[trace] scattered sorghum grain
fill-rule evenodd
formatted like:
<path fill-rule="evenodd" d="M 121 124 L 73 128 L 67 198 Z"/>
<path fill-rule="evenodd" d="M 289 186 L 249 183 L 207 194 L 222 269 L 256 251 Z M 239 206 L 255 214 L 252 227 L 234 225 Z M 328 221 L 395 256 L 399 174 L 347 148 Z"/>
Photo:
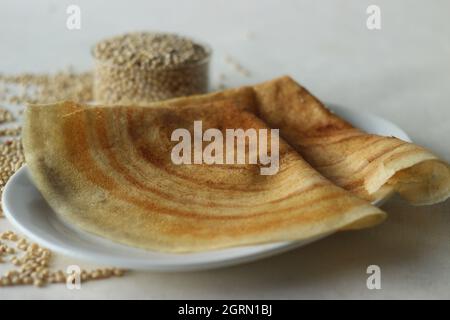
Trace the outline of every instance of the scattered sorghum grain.
<path fill-rule="evenodd" d="M 25 103 L 47 103 L 69 99 L 77 101 L 92 101 L 92 76 L 91 72 L 75 73 L 69 69 L 52 75 L 48 74 L 37 75 L 33 74 L 26 74 L 10 76 L 0 74 L 0 123 L 11 121 L 21 121 L 20 117 L 16 120 L 8 109 L 3 110 L 3 105 L 15 104 L 19 114 L 21 114 Z M 0 232 L 0 263 L 11 265 L 12 269 L 0 276 L 0 287 L 4 287 L 16 285 L 34 285 L 38 287 L 43 287 L 50 283 L 66 283 L 66 274 L 61 270 L 53 270 L 49 267 L 52 256 L 50 251 L 34 243 L 30 243 L 24 238 L 11 231 Z M 6 136 L 20 136 L 21 127 L 12 127 L 0 128 L 0 168 L 0 196 L 6 183 L 12 174 L 18 170 L 25 162 L 22 145 L 20 139 L 5 139 Z M 80 280 L 84 282 L 94 279 L 89 276 L 91 271 L 82 270 L 84 277 Z M 124 271 L 110 271 L 110 275 L 102 279 L 113 277 Z M 0 218 L 2 213 L 0 209 Z"/>
<path fill-rule="evenodd" d="M 251 75 L 250 71 L 245 68 L 234 58 L 229 55 L 226 55 L 225 58 L 225 62 L 234 68 L 234 70 L 238 72 L 240 74 L 246 77 L 250 77 Z"/>
<path fill-rule="evenodd" d="M 9 140 L 0 142 L 0 193 L 3 192 L 4 187 L 6 183 L 12 174 L 20 168 L 24 163 L 24 158 L 22 146 L 20 140 Z M 0 216 L 2 216 L 2 211 L 0 208 Z M 6 240 L 6 238 L 1 238 Z"/>
<path fill-rule="evenodd" d="M 21 107 L 28 103 L 49 103 L 64 100 L 73 100 L 83 102 L 93 101 L 92 88 L 92 82 L 93 78 L 91 72 L 77 73 L 70 68 L 53 74 L 29 74 L 7 75 L 0 75 L 0 91 L 1 103 L 15 104 Z"/>
<path fill-rule="evenodd" d="M 9 260 L 16 268 L 5 272 L 0 278 L 0 287 L 20 285 L 33 285 L 37 287 L 43 287 L 49 284 L 56 283 L 74 283 L 78 276 L 81 283 L 93 280 L 107 279 L 113 277 L 119 277 L 123 275 L 125 271 L 117 268 L 109 268 L 95 269 L 90 271 L 86 270 L 81 270 L 80 274 L 67 274 L 62 270 L 51 270 L 49 267 L 51 256 L 51 252 L 47 249 L 41 247 L 35 243 L 29 244 L 29 250 L 23 251 L 16 251 L 11 245 L 17 246 L 26 244 L 27 240 L 11 231 L 7 231 L 0 234 L 0 238 L 6 240 L 8 244 L 1 243 L 0 259 L 5 254 L 9 256 Z M 4 261 L 2 258 L 0 261 Z"/>
<path fill-rule="evenodd" d="M 14 121 L 14 117 L 12 113 L 7 109 L 3 107 L 0 106 L 0 123 L 2 123 Z"/>
<path fill-rule="evenodd" d="M 12 128 L 1 128 L 0 131 L 0 137 L 9 136 L 19 136 L 21 133 L 21 127 L 16 127 Z"/>

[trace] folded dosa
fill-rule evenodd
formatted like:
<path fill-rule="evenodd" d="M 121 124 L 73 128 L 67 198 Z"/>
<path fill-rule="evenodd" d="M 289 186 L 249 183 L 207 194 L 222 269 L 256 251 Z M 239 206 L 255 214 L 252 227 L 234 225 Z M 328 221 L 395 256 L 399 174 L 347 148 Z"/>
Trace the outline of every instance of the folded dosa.
<path fill-rule="evenodd" d="M 369 134 L 353 126 L 330 111 L 315 97 L 292 79 L 286 76 L 251 87 L 242 87 L 209 94 L 174 99 L 163 102 L 150 104 L 149 107 L 170 106 L 179 107 L 220 100 L 233 100 L 241 109 L 254 112 L 272 128 L 279 128 L 281 136 L 293 147 L 318 171 L 334 183 L 366 200 L 375 201 L 383 198 L 395 190 L 410 203 L 417 205 L 432 204 L 443 201 L 450 196 L 450 169 L 449 165 L 427 150 L 414 144 L 406 142 L 394 137 L 386 137 Z"/>
<path fill-rule="evenodd" d="M 280 139 L 279 173 L 272 175 L 260 175 L 259 165 L 208 165 L 204 164 L 176 165 L 171 162 L 171 151 L 175 143 L 171 141 L 171 133 L 179 127 L 193 131 L 193 120 L 202 120 L 204 129 L 217 128 L 221 130 L 232 128 L 268 128 L 265 124 L 252 113 L 242 111 L 227 100 L 201 105 L 174 108 L 161 106 L 159 108 L 86 106 L 68 102 L 51 105 L 34 105 L 27 108 L 24 121 L 23 140 L 26 161 L 36 185 L 55 212 L 65 220 L 85 230 L 115 241 L 137 247 L 168 252 L 190 252 L 250 244 L 306 239 L 344 229 L 356 229 L 371 226 L 382 221 L 385 215 L 380 209 L 336 186 L 316 172 L 291 146 Z"/>
<path fill-rule="evenodd" d="M 450 195 L 450 169 L 449 165 L 424 148 L 393 137 L 387 137 L 369 134 L 355 127 L 331 112 L 315 97 L 289 77 L 284 77 L 255 86 L 255 90 L 259 114 L 271 127 L 279 127 L 281 135 L 317 170 L 323 175 L 338 185 L 367 200 L 377 200 L 394 190 L 412 204 L 419 205 L 432 204 L 446 200 Z"/>

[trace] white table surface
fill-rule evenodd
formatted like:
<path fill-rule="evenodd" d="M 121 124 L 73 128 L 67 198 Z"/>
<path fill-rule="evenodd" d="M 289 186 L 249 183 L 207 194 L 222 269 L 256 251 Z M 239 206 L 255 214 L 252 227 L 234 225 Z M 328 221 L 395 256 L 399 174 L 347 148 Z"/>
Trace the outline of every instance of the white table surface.
<path fill-rule="evenodd" d="M 81 70 L 91 68 L 90 46 L 103 37 L 132 30 L 158 30 L 179 32 L 210 43 L 214 49 L 212 81 L 217 86 L 220 72 L 225 74 L 227 86 L 250 84 L 289 73 L 323 100 L 376 113 L 398 124 L 408 132 L 414 141 L 427 147 L 449 161 L 450 121 L 450 1 L 399 1 L 333 0 L 325 1 L 277 0 L 101 1 L 36 1 L 2 0 L 0 4 L 0 73 L 56 71 L 70 64 Z M 69 290 L 60 284 L 38 289 L 28 287 L 0 288 L 0 299 L 17 298 L 253 298 L 450 298 L 450 202 L 428 207 L 411 207 L 396 198 L 383 207 L 390 215 L 386 223 L 373 229 L 339 234 L 303 248 L 255 263 L 213 271 L 169 274 L 144 272 L 132 272 L 123 278 L 82 284 L 82 290 Z M 81 30 L 70 31 L 65 27 L 66 9 L 68 4 L 79 4 L 82 15 Z M 366 9 L 369 4 L 377 4 L 381 7 L 382 30 L 370 31 L 366 28 Z M 381 266 L 382 290 L 367 290 L 366 285 L 366 267 L 373 264 Z M 251 72 L 251 77 L 244 77 L 223 61 L 227 54 L 235 58 Z M 86 264 L 59 256 L 56 265 Z M 6 219 L 0 219 L 0 231 L 11 228 Z"/>

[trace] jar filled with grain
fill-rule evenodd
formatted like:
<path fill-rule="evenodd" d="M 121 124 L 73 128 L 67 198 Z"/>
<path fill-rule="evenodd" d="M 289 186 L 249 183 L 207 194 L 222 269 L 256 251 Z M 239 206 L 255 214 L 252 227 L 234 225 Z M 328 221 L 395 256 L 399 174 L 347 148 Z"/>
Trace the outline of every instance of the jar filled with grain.
<path fill-rule="evenodd" d="M 94 84 L 94 98 L 96 102 L 108 104 L 145 104 L 149 102 L 208 92 L 209 78 L 209 64 L 211 51 L 208 47 L 176 34 L 144 32 L 137 32 L 122 35 L 101 41 L 93 49 L 93 54 L 95 61 Z"/>

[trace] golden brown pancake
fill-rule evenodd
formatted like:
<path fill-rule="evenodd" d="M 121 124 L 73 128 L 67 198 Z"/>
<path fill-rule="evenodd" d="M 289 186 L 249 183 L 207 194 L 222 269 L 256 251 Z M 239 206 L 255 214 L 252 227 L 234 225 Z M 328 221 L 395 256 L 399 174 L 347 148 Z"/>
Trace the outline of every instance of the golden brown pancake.
<path fill-rule="evenodd" d="M 371 226 L 383 220 L 385 215 L 381 210 L 329 182 L 312 168 L 292 147 L 280 139 L 280 171 L 274 175 L 261 175 L 259 164 L 227 165 L 175 165 L 170 158 L 172 148 L 177 143 L 171 141 L 171 133 L 178 128 L 187 128 L 191 133 L 194 120 L 202 120 L 204 129 L 215 128 L 222 130 L 233 128 L 267 129 L 266 125 L 252 113 L 241 111 L 227 100 L 214 103 L 176 108 L 161 106 L 157 108 L 135 107 L 90 107 L 69 102 L 43 106 L 37 105 L 26 108 L 23 132 L 23 142 L 26 160 L 36 185 L 55 212 L 65 220 L 85 230 L 115 241 L 137 247 L 168 252 L 191 252 L 236 246 L 281 241 L 302 240 L 344 229 L 356 229 Z"/>
<path fill-rule="evenodd" d="M 432 204 L 443 201 L 450 196 L 450 170 L 449 165 L 427 150 L 414 144 L 406 142 L 394 137 L 386 137 L 369 134 L 355 127 L 331 112 L 316 98 L 291 78 L 286 76 L 251 87 L 244 87 L 208 94 L 181 98 L 150 104 L 149 107 L 171 106 L 176 107 L 193 105 L 212 101 L 225 100 L 234 101 L 239 108 L 255 113 L 271 127 L 280 129 L 281 136 L 293 147 L 318 171 L 334 183 L 364 199 L 372 201 L 380 199 L 393 191 L 397 191 L 401 196 L 411 203 L 417 205 Z"/>
<path fill-rule="evenodd" d="M 387 137 L 370 134 L 356 128 L 330 111 L 315 97 L 289 77 L 284 77 L 255 86 L 255 90 L 259 115 L 263 119 L 272 127 L 280 128 L 280 133 L 316 170 L 336 184 L 367 200 L 376 200 L 383 197 L 393 189 L 412 204 L 421 205 L 432 204 L 446 200 L 450 195 L 450 169 L 449 165 L 427 150 L 412 143 L 406 142 L 394 137 Z"/>

